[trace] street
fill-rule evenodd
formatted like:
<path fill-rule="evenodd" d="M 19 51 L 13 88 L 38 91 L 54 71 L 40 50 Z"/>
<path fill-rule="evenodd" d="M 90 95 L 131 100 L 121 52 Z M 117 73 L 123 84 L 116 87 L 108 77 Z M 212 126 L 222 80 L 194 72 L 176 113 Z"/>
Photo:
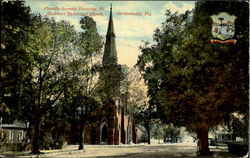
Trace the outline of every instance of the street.
<path fill-rule="evenodd" d="M 83 150 L 77 150 L 78 146 L 76 145 L 70 145 L 60 150 L 42 150 L 40 156 L 34 155 L 30 155 L 29 152 L 24 152 L 12 153 L 14 152 L 4 153 L 5 157 L 43 157 L 53 157 L 86 158 L 130 158 L 170 158 L 187 157 L 191 158 L 192 157 L 196 157 L 196 143 L 173 143 L 171 144 L 159 144 L 149 145 L 145 144 L 127 145 L 85 145 Z M 238 157 L 227 153 L 227 148 L 220 146 L 221 147 L 210 146 L 210 150 L 214 153 L 206 158 L 216 157 L 225 158 Z"/>

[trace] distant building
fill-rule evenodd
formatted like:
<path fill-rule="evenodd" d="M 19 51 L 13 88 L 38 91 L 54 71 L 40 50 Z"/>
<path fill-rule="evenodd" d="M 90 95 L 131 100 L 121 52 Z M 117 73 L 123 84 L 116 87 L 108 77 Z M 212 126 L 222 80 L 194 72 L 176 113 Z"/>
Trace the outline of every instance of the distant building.
<path fill-rule="evenodd" d="M 232 133 L 233 132 L 230 132 L 228 128 L 224 126 L 217 126 L 214 130 L 213 132 L 209 132 L 209 139 L 210 141 L 214 141 L 216 143 L 226 143 L 233 142 L 237 139 L 236 138 Z"/>
<path fill-rule="evenodd" d="M 2 124 L 1 117 L 0 119 L 0 152 L 2 151 L 15 150 L 20 151 L 26 149 L 26 148 L 29 143 L 29 138 L 27 134 L 28 129 L 28 125 L 16 120 L 11 124 Z"/>
<path fill-rule="evenodd" d="M 16 120 L 12 123 L 14 124 L 1 124 L 0 130 L 0 134 L 1 140 L 5 142 L 6 144 L 10 144 L 21 143 L 27 138 L 27 132 L 28 126 L 25 124 L 19 121 Z"/>

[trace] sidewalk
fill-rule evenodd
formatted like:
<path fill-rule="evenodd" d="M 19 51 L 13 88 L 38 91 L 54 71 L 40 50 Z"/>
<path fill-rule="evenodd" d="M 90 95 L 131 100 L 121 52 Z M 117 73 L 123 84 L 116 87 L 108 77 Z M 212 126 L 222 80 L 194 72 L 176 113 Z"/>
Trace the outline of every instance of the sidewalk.
<path fill-rule="evenodd" d="M 140 150 L 140 147 L 145 145 L 86 145 L 84 146 L 84 150 L 78 150 L 78 145 L 70 145 L 60 150 L 41 150 L 41 154 L 37 155 L 34 155 L 30 154 L 30 151 L 20 152 L 5 152 L 3 155 L 6 157 L 16 157 L 21 158 L 30 157 L 28 158 L 37 157 L 90 157 L 109 156 L 114 156 L 123 155 L 129 153 L 133 153 L 142 152 L 142 150 Z"/>
<path fill-rule="evenodd" d="M 132 158 L 147 158 L 161 157 L 161 158 L 165 157 L 169 158 L 186 157 L 190 158 L 192 157 L 196 157 L 196 144 L 192 143 L 175 143 L 171 144 L 159 144 L 149 145 L 145 144 L 127 145 L 84 145 L 85 150 L 78 150 L 78 145 L 70 145 L 63 149 L 59 150 L 41 150 L 42 154 L 38 155 L 30 155 L 30 151 L 22 152 L 5 152 L 3 155 L 6 157 L 29 158 L 38 157 L 51 157 L 78 158 L 109 158 L 111 157 L 116 158 L 120 157 L 127 158 L 133 157 Z M 238 156 L 230 155 L 227 151 L 227 147 L 219 147 L 211 146 L 210 149 L 213 153 L 213 155 L 205 158 L 212 158 L 216 157 L 223 158 L 235 158 Z"/>

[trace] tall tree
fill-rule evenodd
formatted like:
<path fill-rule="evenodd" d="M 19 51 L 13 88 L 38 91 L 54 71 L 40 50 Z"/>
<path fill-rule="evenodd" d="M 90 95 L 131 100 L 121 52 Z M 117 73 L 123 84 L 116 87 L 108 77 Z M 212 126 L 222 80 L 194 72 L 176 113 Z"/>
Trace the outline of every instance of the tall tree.
<path fill-rule="evenodd" d="M 95 111 L 100 104 L 100 99 L 96 91 L 96 89 L 100 83 L 99 78 L 98 72 L 100 68 L 100 57 L 103 44 L 102 38 L 99 34 L 96 27 L 96 22 L 90 17 L 85 16 L 81 19 L 80 23 L 83 30 L 78 34 L 77 41 L 77 47 L 74 59 L 69 62 L 70 63 L 67 69 L 67 83 L 64 87 L 65 110 L 68 115 L 70 122 L 72 122 L 71 127 L 78 117 L 80 120 L 80 128 L 78 141 L 79 145 L 79 150 L 83 149 L 84 131 L 85 126 L 88 120 L 89 122 L 91 115 Z"/>
<path fill-rule="evenodd" d="M 153 117 L 154 119 L 154 110 L 152 106 L 149 106 L 148 101 L 147 92 L 147 88 L 138 69 L 136 68 L 130 68 L 126 66 L 122 66 L 122 73 L 123 77 L 122 77 L 120 89 L 121 93 L 121 97 L 123 97 L 125 101 L 125 106 L 122 110 L 121 114 L 125 113 L 132 119 L 134 124 L 142 125 L 146 128 L 148 136 L 148 144 L 150 144 L 150 131 Z"/>
<path fill-rule="evenodd" d="M 67 54 L 71 50 L 72 43 L 72 39 L 74 36 L 74 28 L 65 22 L 57 23 L 52 20 L 36 15 L 32 15 L 29 8 L 24 6 L 24 2 L 18 1 L 9 1 L 7 2 L 1 2 L 1 8 L 4 14 L 1 14 L 1 39 L 1 50 L 4 52 L 1 55 L 1 98 L 5 104 L 10 110 L 10 116 L 16 116 L 12 119 L 19 119 L 25 121 L 29 121 L 31 125 L 34 125 L 32 149 L 32 153 L 39 153 L 39 137 L 40 125 L 44 115 L 49 107 L 51 107 L 59 97 L 62 92 L 60 86 L 62 84 L 64 76 L 62 68 L 64 64 L 63 55 Z M 8 93 L 8 97 L 2 97 Z M 4 117 L 4 119 L 10 118 L 12 117 Z"/>
<path fill-rule="evenodd" d="M 59 22 L 46 18 L 44 18 L 39 15 L 31 15 L 28 7 L 24 7 L 23 2 L 17 1 L 15 2 L 1 2 L 1 7 L 6 14 L 1 14 L 1 27 L 4 28 L 1 32 L 1 49 L 3 49 L 4 53 L 1 59 L 1 88 L 1 105 L 3 98 L 5 106 L 1 106 L 1 115 L 9 111 L 10 116 L 16 116 L 13 109 L 17 109 L 18 118 L 29 121 L 33 127 L 32 142 L 32 153 L 39 153 L 39 136 L 41 123 L 44 122 L 44 117 L 55 106 L 61 97 L 63 92 L 65 97 L 74 101 L 75 106 L 80 106 L 83 112 L 89 113 L 97 104 L 94 94 L 94 90 L 97 84 L 96 76 L 97 68 L 94 64 L 95 57 L 97 57 L 102 47 L 102 40 L 96 29 L 96 25 L 92 18 L 86 16 L 81 20 L 81 24 L 84 31 L 78 35 L 73 27 L 64 21 Z M 85 121 L 86 115 L 81 115 L 81 119 Z M 70 89 L 69 91 L 65 90 L 68 85 Z M 69 98 L 68 92 L 73 95 Z M 84 129 L 84 124 L 81 124 L 81 128 Z M 71 73 L 76 71 L 76 75 Z M 5 93 L 9 96 L 4 97 Z M 13 12 L 8 11 L 13 10 Z"/>
<path fill-rule="evenodd" d="M 96 27 L 96 22 L 90 17 L 86 16 L 81 19 L 80 23 L 82 28 L 84 32 L 81 35 L 80 40 L 82 48 L 82 49 L 86 54 L 86 65 L 84 65 L 84 78 L 86 79 L 82 79 L 82 92 L 81 92 L 85 97 L 85 101 L 81 103 L 82 107 L 81 119 L 80 123 L 80 133 L 79 146 L 79 150 L 83 149 L 84 132 L 84 128 L 86 123 L 90 119 L 90 115 L 95 111 L 100 104 L 99 98 L 97 94 L 96 89 L 99 83 L 100 83 L 99 80 L 97 72 L 98 72 L 98 67 L 100 67 L 100 64 L 94 60 L 100 59 L 101 52 L 103 45 L 102 37 L 99 34 Z"/>
<path fill-rule="evenodd" d="M 197 2 L 195 7 L 193 19 L 191 24 L 187 23 L 188 12 L 181 14 L 166 12 L 167 19 L 163 24 L 162 29 L 155 30 L 154 38 L 155 44 L 150 45 L 146 43 L 141 49 L 143 54 L 139 58 L 138 65 L 143 73 L 149 87 L 149 97 L 162 113 L 161 118 L 168 123 L 172 123 L 176 126 L 185 126 L 190 131 L 196 132 L 199 139 L 199 154 L 204 155 L 209 154 L 208 141 L 208 132 L 209 128 L 221 124 L 225 124 L 229 119 L 232 112 L 248 111 L 248 65 L 248 35 L 249 26 L 247 22 L 248 16 L 248 3 L 244 2 Z M 211 31 L 212 23 L 210 16 L 221 12 L 227 12 L 236 16 L 237 18 L 235 25 L 236 29 L 235 36 L 238 40 L 236 45 L 230 44 L 211 44 L 209 41 L 212 37 Z"/>
<path fill-rule="evenodd" d="M 22 91 L 22 87 L 26 87 L 26 81 L 32 70 L 33 59 L 32 58 L 33 54 L 30 54 L 25 51 L 25 44 L 29 41 L 28 34 L 28 28 L 31 23 L 32 17 L 30 13 L 30 8 L 24 6 L 24 2 L 18 1 L 6 1 L 8 2 L 1 1 L 1 42 L 0 65 L 0 114 L 4 122 L 10 123 L 19 116 L 18 112 L 20 108 L 20 100 Z M 15 115 L 11 114 L 15 113 Z"/>
<path fill-rule="evenodd" d="M 64 21 L 58 22 L 45 18 L 38 16 L 34 18 L 33 25 L 31 28 L 29 36 L 30 40 L 27 44 L 27 52 L 33 52 L 37 54 L 37 56 L 34 56 L 34 64 L 32 76 L 30 82 L 29 88 L 31 97 L 32 98 L 30 110 L 34 113 L 32 115 L 34 122 L 34 132 L 32 144 L 32 153 L 39 153 L 39 139 L 40 127 L 43 117 L 50 107 L 58 100 L 61 95 L 63 91 L 63 86 L 65 83 L 65 66 L 67 66 L 67 62 L 68 54 L 72 53 L 74 47 L 72 46 L 75 40 L 76 33 L 73 27 Z"/>

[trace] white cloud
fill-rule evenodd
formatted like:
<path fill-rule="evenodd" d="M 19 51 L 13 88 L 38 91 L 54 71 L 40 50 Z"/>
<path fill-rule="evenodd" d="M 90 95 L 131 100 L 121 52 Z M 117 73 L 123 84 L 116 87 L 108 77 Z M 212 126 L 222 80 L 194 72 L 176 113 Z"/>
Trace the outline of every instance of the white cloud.
<path fill-rule="evenodd" d="M 151 7 L 144 2 L 140 1 L 126 1 L 128 2 L 124 2 L 117 5 L 115 5 L 114 11 L 126 12 L 130 11 L 131 12 L 137 12 L 147 10 L 151 9 L 149 8 Z"/>
<path fill-rule="evenodd" d="M 189 3 L 182 2 L 183 7 L 182 5 L 182 7 L 178 7 L 178 5 L 177 5 L 173 2 L 168 2 L 163 8 L 163 10 L 161 10 L 161 13 L 165 13 L 166 9 L 168 9 L 172 12 L 176 12 L 177 11 L 179 13 L 184 13 L 188 10 L 192 10 L 194 7 L 194 5 Z"/>
<path fill-rule="evenodd" d="M 156 27 L 157 24 L 153 17 L 132 16 L 131 16 L 121 15 L 123 17 L 119 19 L 115 19 L 114 22 L 114 23 L 118 37 L 128 37 L 132 38 L 146 36 L 151 36 Z"/>
<path fill-rule="evenodd" d="M 130 67 L 134 66 L 135 65 L 137 61 L 137 57 L 140 53 L 139 47 L 142 43 L 141 41 L 137 40 L 129 40 L 117 39 L 117 44 L 118 62 L 120 64 L 125 64 Z"/>
<path fill-rule="evenodd" d="M 93 16 L 93 18 L 96 22 L 97 25 L 99 29 L 98 30 L 99 33 L 104 36 L 105 35 L 107 30 L 106 31 L 108 24 L 108 16 L 104 16 L 106 15 L 102 16 Z"/>

